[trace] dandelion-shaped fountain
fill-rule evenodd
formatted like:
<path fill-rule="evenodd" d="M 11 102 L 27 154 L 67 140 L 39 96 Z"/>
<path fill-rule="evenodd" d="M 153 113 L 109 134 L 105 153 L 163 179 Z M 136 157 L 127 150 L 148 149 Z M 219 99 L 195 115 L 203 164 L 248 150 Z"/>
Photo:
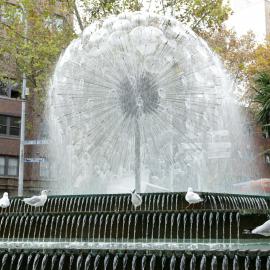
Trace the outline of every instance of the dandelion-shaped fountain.
<path fill-rule="evenodd" d="M 195 187 L 202 191 L 233 192 L 231 182 L 242 180 L 254 175 L 252 160 L 239 158 L 251 155 L 249 139 L 240 127 L 245 121 L 230 97 L 231 83 L 218 59 L 203 41 L 192 32 L 174 19 L 152 14 L 130 13 L 110 18 L 104 21 L 99 21 L 85 29 L 80 38 L 72 42 L 58 62 L 54 75 L 49 100 L 49 120 L 50 134 L 53 141 L 51 162 L 55 168 L 52 172 L 53 177 L 59 182 L 58 192 L 65 194 L 100 193 L 113 193 L 128 192 L 135 187 L 137 191 L 182 191 L 187 189 L 186 179 Z"/>
<path fill-rule="evenodd" d="M 56 67 L 49 95 L 48 109 L 51 140 L 51 171 L 55 180 L 51 188 L 64 195 L 50 196 L 44 207 L 37 209 L 25 205 L 20 198 L 12 198 L 10 207 L 0 211 L 0 269 L 42 269 L 113 270 L 206 269 L 263 269 L 270 270 L 269 241 L 258 235 L 243 234 L 244 230 L 256 227 L 268 219 L 270 202 L 269 197 L 212 192 L 233 192 L 232 183 L 248 176 L 256 174 L 248 159 L 242 158 L 252 154 L 248 146 L 250 141 L 239 127 L 244 120 L 230 97 L 230 81 L 218 59 L 209 49 L 206 44 L 191 31 L 172 18 L 139 12 L 119 15 L 96 23 L 85 29 L 80 38 L 72 42 L 61 57 Z M 189 209 L 183 192 L 190 184 L 201 191 L 203 202 Z M 160 191 L 152 193 L 142 193 L 142 204 L 134 210 L 129 194 L 108 194 L 128 191 L 135 186 L 138 191 Z"/>

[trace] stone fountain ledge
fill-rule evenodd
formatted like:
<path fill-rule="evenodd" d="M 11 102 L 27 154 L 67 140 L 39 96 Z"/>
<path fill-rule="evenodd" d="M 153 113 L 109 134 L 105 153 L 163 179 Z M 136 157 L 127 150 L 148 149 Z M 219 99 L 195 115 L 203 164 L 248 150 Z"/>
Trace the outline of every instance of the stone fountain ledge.
<path fill-rule="evenodd" d="M 212 243 L 205 241 L 195 243 L 191 243 L 188 238 L 185 243 L 181 242 L 180 243 L 174 242 L 142 242 L 138 241 L 134 242 L 83 242 L 68 240 L 70 241 L 37 241 L 29 239 L 29 241 L 13 241 L 2 239 L 0 242 L 0 250 L 76 250 L 115 250 L 120 251 L 131 250 L 142 251 L 146 250 L 151 251 L 173 251 L 178 252 L 183 251 L 187 252 L 190 251 L 198 253 L 209 252 L 213 251 L 222 253 L 227 252 L 235 252 L 258 253 L 267 252 L 269 255 L 270 248 L 268 239 L 257 239 L 247 240 L 239 242 L 235 239 L 231 242 L 222 242 L 222 238 L 218 243 L 215 239 Z"/>

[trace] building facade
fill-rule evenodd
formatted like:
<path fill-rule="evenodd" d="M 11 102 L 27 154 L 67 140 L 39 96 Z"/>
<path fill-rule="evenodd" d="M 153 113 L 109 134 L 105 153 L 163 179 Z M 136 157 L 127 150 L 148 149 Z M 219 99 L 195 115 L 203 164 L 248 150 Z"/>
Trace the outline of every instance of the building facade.
<path fill-rule="evenodd" d="M 21 103 L 20 94 L 22 85 L 20 79 L 22 76 L 15 63 L 6 55 L 0 58 L 0 72 L 1 76 L 0 83 L 0 198 L 2 193 L 6 191 L 12 196 L 18 194 L 18 180 L 19 164 L 20 142 L 20 133 Z M 26 118 L 25 141 L 24 151 L 25 155 L 24 164 L 24 195 L 28 195 L 35 194 L 47 186 L 48 178 L 48 167 L 45 158 L 46 146 L 39 144 L 39 141 L 44 139 L 44 132 L 45 128 L 42 119 L 42 115 L 36 113 L 33 109 L 37 104 L 37 100 L 33 91 L 30 90 L 30 94 L 26 100 Z M 62 1 L 36 0 L 37 12 L 42 12 L 46 3 L 52 5 L 54 14 L 48 17 L 44 22 L 44 26 L 55 31 L 60 31 L 65 23 L 72 25 L 73 16 L 65 11 L 62 5 L 67 5 Z M 8 25 L 10 22 L 4 5 L 0 7 L 0 38 L 5 38 L 5 33 L 1 26 L 1 22 Z M 22 13 L 22 5 L 19 5 L 17 0 L 6 0 L 5 5 L 15 10 L 20 14 Z M 30 29 L 31 24 L 27 22 Z"/>
<path fill-rule="evenodd" d="M 17 194 L 18 184 L 19 155 L 20 137 L 20 127 L 21 105 L 21 101 L 17 97 L 13 97 L 12 91 L 8 89 L 6 85 L 2 83 L 0 90 L 0 193 L 8 190 L 10 194 L 15 195 Z"/>

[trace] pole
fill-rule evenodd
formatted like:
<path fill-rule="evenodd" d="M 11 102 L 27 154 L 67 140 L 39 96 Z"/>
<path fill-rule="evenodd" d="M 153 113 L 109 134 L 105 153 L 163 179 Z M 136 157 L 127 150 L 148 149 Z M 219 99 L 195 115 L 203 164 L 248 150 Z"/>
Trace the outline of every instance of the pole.
<path fill-rule="evenodd" d="M 26 98 L 25 100 L 26 94 L 26 82 L 27 84 L 26 75 L 24 71 L 23 76 L 22 86 L 21 103 L 21 114 L 20 135 L 20 146 L 19 167 L 18 188 L 18 196 L 23 196 L 23 191 L 24 171 L 24 150 L 25 130 L 25 108 Z M 27 40 L 27 37 L 28 27 L 27 23 L 26 12 L 24 7 L 21 3 L 20 6 L 23 12 L 24 28 L 24 41 L 26 44 Z"/>
<path fill-rule="evenodd" d="M 136 118 L 135 123 L 135 188 L 138 193 L 142 192 L 141 191 L 141 157 L 140 140 L 140 131 L 138 121 Z"/>

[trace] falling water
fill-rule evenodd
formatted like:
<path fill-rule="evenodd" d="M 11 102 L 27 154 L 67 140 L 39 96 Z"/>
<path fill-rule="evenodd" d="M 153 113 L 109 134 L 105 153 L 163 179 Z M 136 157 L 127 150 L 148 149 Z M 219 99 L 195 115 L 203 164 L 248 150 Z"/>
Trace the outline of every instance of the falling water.
<path fill-rule="evenodd" d="M 154 238 L 155 223 L 156 221 L 156 213 L 153 214 L 152 223 L 152 229 L 151 242 L 153 242 Z"/>
<path fill-rule="evenodd" d="M 230 244 L 231 246 L 232 236 L 232 227 L 233 213 L 230 213 L 229 220 L 230 222 L 229 229 L 230 227 L 229 232 L 229 236 Z"/>
<path fill-rule="evenodd" d="M 116 270 L 118 266 L 119 258 L 120 257 L 116 254 L 114 257 L 113 262 L 113 270 Z"/>
<path fill-rule="evenodd" d="M 45 254 L 42 260 L 41 266 L 41 270 L 45 270 L 48 262 L 49 257 L 48 254 Z"/>
<path fill-rule="evenodd" d="M 268 256 L 267 259 L 266 266 L 266 270 L 270 270 L 270 256 Z"/>
<path fill-rule="evenodd" d="M 212 229 L 213 215 L 212 211 L 209 216 L 209 242 L 211 243 Z"/>
<path fill-rule="evenodd" d="M 164 231 L 164 241 L 166 241 L 166 237 L 167 229 L 168 225 L 167 227 L 168 221 L 168 213 L 166 213 L 165 216 Z"/>
<path fill-rule="evenodd" d="M 99 226 L 98 237 L 98 241 L 99 243 L 100 239 L 102 227 L 104 215 L 102 213 L 101 216 L 99 218 Z"/>
<path fill-rule="evenodd" d="M 174 212 L 171 216 L 171 221 L 170 234 L 170 238 L 172 242 L 173 240 L 173 232 L 174 218 Z"/>
<path fill-rule="evenodd" d="M 185 212 L 184 217 L 183 224 L 184 222 L 183 227 L 183 244 L 185 242 L 186 230 L 187 215 L 187 212 L 186 214 Z"/>
<path fill-rule="evenodd" d="M 217 270 L 217 257 L 215 256 L 212 257 L 211 266 L 211 270 Z"/>
<path fill-rule="evenodd" d="M 51 270 L 54 270 L 54 268 L 56 264 L 57 258 L 57 254 L 55 254 L 52 256 L 51 263 Z M 71 257 L 72 259 L 72 256 Z"/>
<path fill-rule="evenodd" d="M 249 270 L 250 264 L 250 260 L 249 256 L 246 256 L 245 259 L 245 270 Z"/>
<path fill-rule="evenodd" d="M 190 270 L 195 270 L 196 264 L 196 258 L 194 254 L 193 253 L 190 263 Z"/>
<path fill-rule="evenodd" d="M 110 258 L 110 256 L 111 255 L 107 254 L 104 259 L 104 270 L 108 270 L 108 266 Z"/>
<path fill-rule="evenodd" d="M 146 262 L 147 258 L 145 255 L 142 257 L 141 266 L 141 270 L 145 270 L 146 266 Z"/>
<path fill-rule="evenodd" d="M 165 255 L 163 255 L 162 258 L 161 267 L 162 265 L 162 270 L 165 269 L 166 265 L 166 261 L 167 259 Z"/>
<path fill-rule="evenodd" d="M 256 263 L 255 264 L 256 266 L 256 270 L 261 270 L 261 260 L 259 256 L 257 256 L 256 259 Z"/>
<path fill-rule="evenodd" d="M 148 239 L 149 226 L 150 218 L 150 214 L 147 214 L 146 230 L 146 243 Z"/>
<path fill-rule="evenodd" d="M 138 214 L 135 215 L 134 228 L 134 233 L 133 238 L 135 243 L 136 235 L 136 228 L 138 221 Z"/>
<path fill-rule="evenodd" d="M 181 219 L 181 215 L 179 212 L 177 215 L 177 222 L 176 220 L 177 226 L 176 230 L 177 232 L 177 243 L 179 240 L 179 235 L 180 225 Z"/>
<path fill-rule="evenodd" d="M 82 255 L 79 255 L 77 258 L 76 266 L 76 270 L 80 270 L 81 268 L 82 263 L 83 259 Z"/>
<path fill-rule="evenodd" d="M 236 255 L 235 254 L 233 261 L 233 270 L 239 270 L 238 256 Z"/>
<path fill-rule="evenodd" d="M 91 258 L 92 258 L 91 254 L 89 253 L 86 258 L 85 263 L 84 270 L 88 270 L 90 266 L 91 262 Z"/>
<path fill-rule="evenodd" d="M 203 255 L 200 263 L 200 270 L 206 270 L 206 257 L 207 256 Z"/>
<path fill-rule="evenodd" d="M 123 270 L 126 270 L 127 269 L 128 257 L 127 253 L 126 253 L 123 259 Z"/>
<path fill-rule="evenodd" d="M 98 270 L 98 269 L 100 262 L 100 255 L 97 255 L 94 262 L 94 270 Z"/>
<path fill-rule="evenodd" d="M 27 258 L 27 264 L 26 269 L 29 270 L 30 270 L 30 264 L 33 257 L 33 253 L 30 253 Z M 3 265 L 3 259 L 2 261 L 2 266 L 3 268 L 4 263 Z M 6 253 L 3 258 L 4 260 L 5 255 L 7 255 Z M 1 269 L 2 270 L 2 267 Z"/>
<path fill-rule="evenodd" d="M 132 263 L 132 270 L 136 270 L 137 258 L 136 252 L 133 256 Z"/>
<path fill-rule="evenodd" d="M 21 268 L 24 257 L 24 254 L 22 253 L 19 258 L 17 264 L 16 270 L 20 270 Z M 45 255 L 44 258 L 47 257 L 47 258 L 49 257 Z M 42 270 L 46 269 L 44 268 L 40 269 Z M 43 267 L 43 262 L 42 265 Z"/>
<path fill-rule="evenodd" d="M 217 212 L 216 215 L 216 242 L 218 242 L 218 238 L 219 224 L 219 212 Z"/>
<path fill-rule="evenodd" d="M 240 234 L 240 215 L 238 212 L 236 215 L 237 230 L 237 241 L 239 244 Z"/>
<path fill-rule="evenodd" d="M 228 265 L 228 259 L 227 255 L 224 255 L 222 263 L 222 270 L 229 270 Z"/>
<path fill-rule="evenodd" d="M 194 214 L 193 211 L 190 215 L 190 243 L 192 243 L 192 236 L 193 222 Z"/>
<path fill-rule="evenodd" d="M 180 270 L 185 270 L 185 266 L 186 258 L 184 254 L 183 254 L 181 258 L 180 265 Z"/>
<path fill-rule="evenodd" d="M 154 255 L 152 255 L 150 263 L 150 270 L 155 270 L 156 262 L 156 256 Z"/>
<path fill-rule="evenodd" d="M 203 217 L 203 242 L 205 238 L 205 230 L 206 216 L 206 212 L 204 212 Z"/>
<path fill-rule="evenodd" d="M 64 265 L 65 261 L 65 254 L 63 253 L 60 258 L 59 261 L 58 269 L 61 270 L 63 270 Z"/>
<path fill-rule="evenodd" d="M 33 266 L 33 270 L 39 270 L 38 267 L 40 258 L 40 254 L 38 253 L 37 253 L 34 259 Z"/>
<path fill-rule="evenodd" d="M 170 265 L 170 270 L 175 270 L 176 260 L 176 258 L 174 254 L 171 258 Z"/>
<path fill-rule="evenodd" d="M 200 217 L 200 213 L 197 213 L 196 218 L 196 241 L 198 244 L 198 239 L 199 227 Z"/>

